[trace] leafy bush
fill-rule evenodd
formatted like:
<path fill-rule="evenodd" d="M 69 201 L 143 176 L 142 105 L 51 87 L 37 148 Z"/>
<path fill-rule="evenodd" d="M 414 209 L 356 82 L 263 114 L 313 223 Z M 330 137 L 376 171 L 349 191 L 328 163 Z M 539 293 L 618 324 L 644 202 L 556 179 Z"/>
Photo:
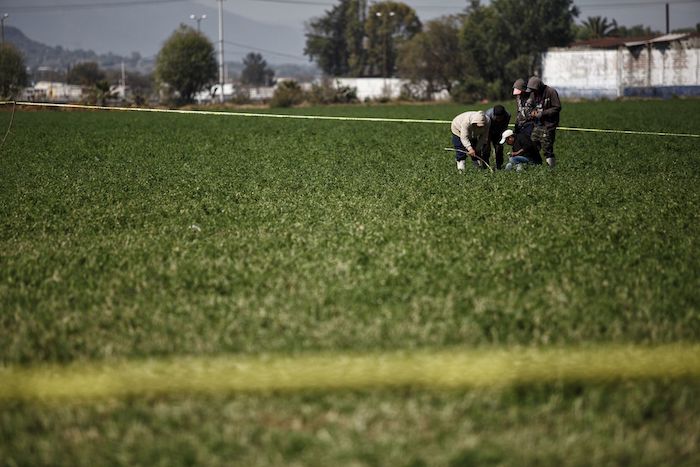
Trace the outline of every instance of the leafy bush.
<path fill-rule="evenodd" d="M 357 89 L 354 87 L 341 85 L 337 82 L 334 84 L 332 80 L 326 78 L 317 84 L 313 84 L 308 94 L 308 99 L 311 104 L 324 104 L 347 103 L 358 102 Z"/>
<path fill-rule="evenodd" d="M 430 94 L 427 88 L 423 83 L 419 82 L 410 82 L 408 83 L 404 83 L 401 87 L 400 96 L 400 100 L 411 100 L 416 101 L 421 100 L 430 100 Z"/>
<path fill-rule="evenodd" d="M 270 107 L 291 107 L 300 104 L 304 101 L 304 92 L 300 86 L 296 81 L 292 80 L 290 81 L 284 81 L 278 84 L 270 103 Z"/>
<path fill-rule="evenodd" d="M 234 89 L 233 94 L 231 98 L 231 102 L 235 104 L 242 105 L 251 103 L 250 91 L 248 87 L 242 86 L 236 86 Z"/>
<path fill-rule="evenodd" d="M 468 77 L 460 82 L 452 88 L 451 95 L 453 101 L 462 104 L 471 104 L 483 100 L 487 95 L 487 84 L 483 79 L 472 77 Z"/>

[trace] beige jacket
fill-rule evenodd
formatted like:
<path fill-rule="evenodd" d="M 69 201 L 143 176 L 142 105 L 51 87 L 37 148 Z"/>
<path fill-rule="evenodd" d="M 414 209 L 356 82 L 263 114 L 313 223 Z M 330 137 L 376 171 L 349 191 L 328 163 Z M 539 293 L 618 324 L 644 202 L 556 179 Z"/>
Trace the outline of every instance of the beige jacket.
<path fill-rule="evenodd" d="M 451 130 L 453 134 L 459 137 L 462 143 L 467 150 L 473 147 L 477 151 L 481 150 L 486 144 L 488 140 L 489 128 L 489 121 L 485 117 L 482 111 L 468 111 L 456 116 L 451 123 Z M 472 141 L 477 142 L 472 146 Z M 477 126 L 477 124 L 483 124 L 483 126 Z"/>

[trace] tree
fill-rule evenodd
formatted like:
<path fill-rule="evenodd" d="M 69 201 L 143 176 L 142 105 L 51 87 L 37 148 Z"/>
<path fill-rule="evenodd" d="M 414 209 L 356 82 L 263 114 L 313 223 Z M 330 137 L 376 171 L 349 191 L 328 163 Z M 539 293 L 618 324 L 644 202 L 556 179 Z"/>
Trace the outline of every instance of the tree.
<path fill-rule="evenodd" d="M 495 0 L 488 6 L 482 6 L 478 0 L 471 1 L 460 36 L 465 56 L 471 60 L 476 69 L 476 76 L 491 84 L 494 97 L 506 97 L 514 79 L 532 74 L 538 69 L 541 55 L 548 47 L 567 46 L 574 40 L 574 18 L 579 14 L 572 0 L 543 0 L 536 2 L 525 0 Z"/>
<path fill-rule="evenodd" d="M 306 44 L 304 52 L 313 61 L 327 74 L 333 76 L 375 76 L 392 74 L 395 67 L 398 46 L 421 30 L 421 24 L 414 10 L 404 3 L 389 1 L 373 4 L 367 13 L 367 0 L 339 0 L 324 16 L 311 20 L 306 26 Z"/>
<path fill-rule="evenodd" d="M 635 25 L 630 27 L 622 26 L 618 26 L 617 32 L 619 37 L 629 37 L 652 36 L 657 36 L 663 34 L 659 31 L 652 30 L 649 26 L 639 25 Z"/>
<path fill-rule="evenodd" d="M 433 92 L 444 90 L 451 92 L 453 84 L 462 77 L 466 69 L 466 61 L 460 47 L 458 35 L 462 21 L 456 16 L 446 16 L 428 22 L 425 26 L 424 30 L 405 42 L 399 49 L 397 66 L 400 76 L 411 79 L 414 83 L 425 82 L 425 97 L 429 99 Z"/>
<path fill-rule="evenodd" d="M 68 83 L 89 87 L 93 87 L 99 82 L 105 79 L 105 73 L 101 70 L 96 62 L 83 62 L 72 67 L 69 71 L 66 78 Z"/>
<path fill-rule="evenodd" d="M 365 31 L 368 38 L 368 60 L 369 74 L 375 76 L 392 76 L 396 66 L 397 52 L 401 45 L 421 31 L 422 25 L 415 11 L 403 2 L 385 1 L 380 3 L 375 3 L 370 7 L 365 27 Z"/>
<path fill-rule="evenodd" d="M 317 63 L 324 73 L 333 76 L 363 76 L 365 67 L 364 32 L 364 13 L 366 9 L 366 0 L 340 0 L 338 4 L 326 11 L 324 16 L 312 19 L 306 26 L 306 42 L 304 54 Z"/>
<path fill-rule="evenodd" d="M 94 86 L 89 97 L 90 103 L 97 103 L 102 106 L 106 105 L 108 99 L 115 97 L 110 91 L 110 83 L 106 80 L 99 80 Z"/>
<path fill-rule="evenodd" d="M 347 46 L 349 75 L 352 76 L 364 76 L 366 72 L 367 60 L 366 45 L 365 26 L 367 6 L 367 0 L 356 0 L 350 2 L 347 8 L 346 15 L 347 21 L 344 33 Z"/>
<path fill-rule="evenodd" d="M 274 71 L 268 68 L 266 61 L 263 59 L 262 54 L 251 52 L 243 59 L 244 68 L 241 74 L 241 83 L 254 86 L 268 86 L 273 85 Z"/>
<path fill-rule="evenodd" d="M 158 54 L 156 61 L 156 76 L 159 83 L 166 84 L 179 93 L 179 101 L 184 102 L 191 102 L 195 93 L 214 84 L 217 76 L 217 64 L 214 47 L 206 37 L 192 28 L 182 24 L 167 40 Z"/>
<path fill-rule="evenodd" d="M 609 23 L 607 17 L 593 16 L 586 19 L 579 30 L 577 35 L 579 39 L 597 39 L 606 37 L 617 36 L 618 32 L 618 28 L 617 21 L 614 19 Z"/>
<path fill-rule="evenodd" d="M 0 44 L 0 97 L 10 99 L 15 98 L 21 91 L 26 86 L 28 78 L 23 58 L 20 52 L 12 45 L 8 43 Z"/>

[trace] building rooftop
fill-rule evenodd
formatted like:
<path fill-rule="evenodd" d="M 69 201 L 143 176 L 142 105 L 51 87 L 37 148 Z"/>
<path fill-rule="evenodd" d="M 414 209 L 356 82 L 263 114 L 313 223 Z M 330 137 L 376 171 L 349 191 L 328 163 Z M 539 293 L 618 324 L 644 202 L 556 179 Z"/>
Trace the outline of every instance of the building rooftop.
<path fill-rule="evenodd" d="M 575 42 L 569 48 L 583 48 L 604 49 L 617 48 L 622 46 L 629 47 L 633 47 L 651 43 L 656 43 L 671 42 L 692 37 L 700 36 L 698 33 L 675 33 L 671 34 L 666 34 L 659 36 L 654 35 L 630 37 L 608 37 Z"/>

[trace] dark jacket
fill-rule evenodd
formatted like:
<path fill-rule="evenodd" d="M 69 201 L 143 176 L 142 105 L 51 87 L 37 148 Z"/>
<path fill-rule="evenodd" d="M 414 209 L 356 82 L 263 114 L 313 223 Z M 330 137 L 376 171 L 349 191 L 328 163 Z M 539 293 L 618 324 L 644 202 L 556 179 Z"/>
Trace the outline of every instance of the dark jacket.
<path fill-rule="evenodd" d="M 531 134 L 533 123 L 530 119 L 530 113 L 532 109 L 532 98 L 530 94 L 523 92 L 522 94 L 515 96 L 516 106 L 516 114 L 514 130 L 516 134 L 524 130 L 527 134 Z"/>
<path fill-rule="evenodd" d="M 496 122 L 494 115 L 494 109 L 493 107 L 486 110 L 484 114 L 490 123 L 489 128 L 489 137 L 490 141 L 498 144 L 501 138 L 502 133 L 507 129 L 510 122 L 511 116 L 506 110 L 505 114 L 506 118 L 501 122 Z"/>
<path fill-rule="evenodd" d="M 535 110 L 541 111 L 541 114 L 535 119 L 535 123 L 542 125 L 548 130 L 555 129 L 558 125 L 560 120 L 561 104 L 557 91 L 553 88 L 544 84 L 539 78 L 533 77 L 528 82 L 528 90 L 532 90 L 532 103 Z"/>
<path fill-rule="evenodd" d="M 542 160 L 539 151 L 534 143 L 531 139 L 530 136 L 525 133 L 519 133 L 515 135 L 515 140 L 512 147 L 513 153 L 523 150 L 523 152 L 515 155 L 527 157 L 531 163 L 537 164 L 541 164 Z"/>

